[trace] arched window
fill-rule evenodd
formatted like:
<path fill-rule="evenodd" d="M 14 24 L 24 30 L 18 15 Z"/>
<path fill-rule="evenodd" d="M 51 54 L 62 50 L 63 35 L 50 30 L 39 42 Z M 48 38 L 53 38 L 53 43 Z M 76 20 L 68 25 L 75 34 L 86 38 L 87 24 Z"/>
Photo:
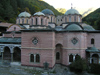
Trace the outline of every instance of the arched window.
<path fill-rule="evenodd" d="M 91 42 L 92 45 L 93 43 L 94 45 L 95 41 L 92 37 Z"/>
<path fill-rule="evenodd" d="M 14 27 L 14 31 L 16 31 L 16 27 Z"/>
<path fill-rule="evenodd" d="M 27 20 L 27 25 L 28 23 L 28 18 Z"/>
<path fill-rule="evenodd" d="M 56 54 L 56 60 L 59 60 L 60 58 L 60 53 L 58 51 Z"/>
<path fill-rule="evenodd" d="M 34 62 L 34 54 L 31 54 L 30 57 L 30 62 Z"/>
<path fill-rule="evenodd" d="M 73 54 L 69 55 L 69 62 L 73 62 L 73 55 L 71 55 Z"/>
<path fill-rule="evenodd" d="M 20 18 L 19 20 L 19 25 L 20 23 Z"/>
<path fill-rule="evenodd" d="M 67 17 L 65 17 L 65 22 L 67 22 Z"/>
<path fill-rule="evenodd" d="M 69 22 L 71 22 L 71 16 L 69 16 Z"/>
<path fill-rule="evenodd" d="M 78 22 L 80 22 L 80 17 L 78 15 Z"/>
<path fill-rule="evenodd" d="M 52 21 L 52 15 L 51 17 L 51 23 Z"/>
<path fill-rule="evenodd" d="M 22 24 L 24 24 L 24 19 L 22 19 Z"/>
<path fill-rule="evenodd" d="M 74 22 L 76 22 L 76 16 L 74 16 Z"/>
<path fill-rule="evenodd" d="M 41 17 L 41 25 L 43 25 L 43 19 Z"/>
<path fill-rule="evenodd" d="M 40 62 L 40 58 L 39 54 L 36 54 L 36 62 L 39 63 Z"/>
<path fill-rule="evenodd" d="M 33 26 L 33 19 L 31 19 L 31 22 Z"/>
<path fill-rule="evenodd" d="M 80 58 L 80 56 L 78 54 L 75 56 L 75 60 L 81 59 Z"/>
<path fill-rule="evenodd" d="M 38 19 L 36 17 L 36 26 L 38 23 Z"/>

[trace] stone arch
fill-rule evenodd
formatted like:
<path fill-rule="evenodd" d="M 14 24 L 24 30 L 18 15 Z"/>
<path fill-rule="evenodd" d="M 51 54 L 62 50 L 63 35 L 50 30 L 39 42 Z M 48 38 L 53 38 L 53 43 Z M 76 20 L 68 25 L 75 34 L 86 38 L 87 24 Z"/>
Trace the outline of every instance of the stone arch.
<path fill-rule="evenodd" d="M 5 47 L 4 48 L 3 59 L 6 60 L 12 61 L 11 60 L 11 52 L 9 47 L 7 46 Z"/>
<path fill-rule="evenodd" d="M 62 44 L 58 43 L 57 45 L 56 43 L 56 48 L 58 49 L 62 49 L 63 45 L 62 47 Z"/>
<path fill-rule="evenodd" d="M 99 55 L 97 54 L 93 54 L 92 57 L 92 63 L 97 64 L 99 63 Z"/>
<path fill-rule="evenodd" d="M 14 50 L 13 57 L 13 61 L 17 62 L 21 62 L 21 49 L 18 47 L 14 47 L 13 52 Z"/>

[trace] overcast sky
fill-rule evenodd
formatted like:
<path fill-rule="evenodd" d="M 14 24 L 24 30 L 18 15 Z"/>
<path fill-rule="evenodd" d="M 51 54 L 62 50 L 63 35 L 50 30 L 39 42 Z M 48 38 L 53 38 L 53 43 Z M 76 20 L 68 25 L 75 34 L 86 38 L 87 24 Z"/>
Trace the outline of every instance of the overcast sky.
<path fill-rule="evenodd" d="M 100 6 L 100 0 L 43 0 L 56 8 L 61 8 L 70 9 L 71 7 L 71 2 L 73 5 L 73 7 L 77 9 L 78 8 L 84 9 L 87 8 L 99 8 Z"/>

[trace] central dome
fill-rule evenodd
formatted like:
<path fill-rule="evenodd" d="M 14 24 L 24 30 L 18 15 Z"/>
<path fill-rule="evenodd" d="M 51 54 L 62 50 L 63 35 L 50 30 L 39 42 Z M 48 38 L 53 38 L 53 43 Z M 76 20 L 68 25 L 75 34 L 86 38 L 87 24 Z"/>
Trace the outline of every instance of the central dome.
<path fill-rule="evenodd" d="M 45 9 L 41 11 L 43 12 L 42 13 L 46 14 L 47 15 L 54 15 L 53 11 L 52 11 L 49 9 Z"/>
<path fill-rule="evenodd" d="M 79 14 L 79 12 L 75 9 L 68 9 L 70 10 L 66 11 L 65 15 L 75 14 Z"/>
<path fill-rule="evenodd" d="M 76 24 L 71 24 L 67 26 L 66 30 L 74 31 L 75 30 L 82 30 L 82 27 Z"/>

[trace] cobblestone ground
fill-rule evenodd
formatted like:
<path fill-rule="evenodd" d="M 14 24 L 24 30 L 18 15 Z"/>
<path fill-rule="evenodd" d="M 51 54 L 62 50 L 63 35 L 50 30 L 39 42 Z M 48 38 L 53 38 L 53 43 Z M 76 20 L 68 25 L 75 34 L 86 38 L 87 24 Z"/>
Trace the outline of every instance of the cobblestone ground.
<path fill-rule="evenodd" d="M 16 67 L 4 66 L 0 66 L 0 75 L 76 75 L 78 74 L 76 74 L 72 72 L 70 72 L 66 69 L 62 67 L 58 66 L 57 66 L 53 72 L 43 71 L 45 72 L 39 71 L 38 71 L 30 69 L 24 69 L 20 67 Z M 89 74 L 85 72 L 81 74 L 78 75 L 94 75 L 93 74 Z"/>
<path fill-rule="evenodd" d="M 29 73 L 20 68 L 16 67 L 15 68 L 13 67 L 4 67 L 0 66 L 0 75 L 33 75 Z"/>

